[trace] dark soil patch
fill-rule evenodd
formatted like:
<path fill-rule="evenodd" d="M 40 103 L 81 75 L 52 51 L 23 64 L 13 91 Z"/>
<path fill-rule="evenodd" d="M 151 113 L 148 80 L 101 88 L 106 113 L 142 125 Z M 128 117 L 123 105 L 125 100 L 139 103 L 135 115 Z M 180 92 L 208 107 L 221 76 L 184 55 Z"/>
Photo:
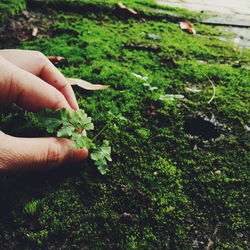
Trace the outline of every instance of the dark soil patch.
<path fill-rule="evenodd" d="M 21 41 L 25 41 L 32 40 L 36 38 L 40 38 L 49 37 L 52 32 L 50 29 L 51 25 L 53 22 L 53 11 L 48 10 L 46 15 L 40 11 L 29 10 L 25 10 L 19 15 L 18 15 L 13 18 L 9 19 L 7 23 L 0 28 L 0 49 L 3 49 L 12 47 L 16 47 Z M 38 32 L 34 32 L 36 28 Z"/>
<path fill-rule="evenodd" d="M 202 138 L 203 139 L 207 140 L 219 137 L 220 135 L 220 133 L 217 127 L 210 121 L 205 120 L 201 117 L 193 117 L 187 119 L 184 126 L 185 132 L 193 136 L 198 136 Z"/>

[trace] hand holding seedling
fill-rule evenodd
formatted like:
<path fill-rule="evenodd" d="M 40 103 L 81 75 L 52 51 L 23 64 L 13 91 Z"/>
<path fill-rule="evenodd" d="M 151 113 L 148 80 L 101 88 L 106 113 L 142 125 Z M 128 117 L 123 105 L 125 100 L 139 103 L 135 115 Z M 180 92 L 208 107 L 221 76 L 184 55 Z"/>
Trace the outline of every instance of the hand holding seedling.
<path fill-rule="evenodd" d="M 0 104 L 7 103 L 14 103 L 30 111 L 38 111 L 47 108 L 55 110 L 58 109 L 69 109 L 79 110 L 75 96 L 71 87 L 68 83 L 66 79 L 42 53 L 35 51 L 13 50 L 2 50 L 0 53 Z M 7 135 L 0 131 L 0 170 L 11 170 L 28 169 L 35 166 L 37 169 L 46 168 L 53 168 L 65 162 L 75 162 L 80 161 L 87 157 L 88 153 L 87 149 L 73 149 L 71 140 L 64 138 L 18 138 Z"/>

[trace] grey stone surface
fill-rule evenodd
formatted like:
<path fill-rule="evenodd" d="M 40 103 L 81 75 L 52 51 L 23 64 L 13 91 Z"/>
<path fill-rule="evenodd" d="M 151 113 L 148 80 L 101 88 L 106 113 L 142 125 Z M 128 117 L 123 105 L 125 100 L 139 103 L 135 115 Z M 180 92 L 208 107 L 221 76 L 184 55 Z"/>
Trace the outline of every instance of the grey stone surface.
<path fill-rule="evenodd" d="M 217 20 L 221 22 L 222 20 L 227 22 L 242 25 L 246 25 L 247 23 L 250 27 L 250 0 L 157 0 L 158 4 L 167 5 L 175 7 L 185 8 L 193 11 L 204 12 L 205 14 L 209 14 L 214 15 L 209 20 Z"/>
<path fill-rule="evenodd" d="M 157 0 L 158 4 L 170 6 L 175 7 L 185 8 L 189 10 L 196 11 L 201 13 L 201 19 L 204 23 L 215 24 L 215 25 L 222 24 L 226 25 L 225 31 L 236 34 L 231 39 L 227 38 L 221 38 L 224 39 L 230 40 L 240 47 L 250 48 L 250 0 Z"/>

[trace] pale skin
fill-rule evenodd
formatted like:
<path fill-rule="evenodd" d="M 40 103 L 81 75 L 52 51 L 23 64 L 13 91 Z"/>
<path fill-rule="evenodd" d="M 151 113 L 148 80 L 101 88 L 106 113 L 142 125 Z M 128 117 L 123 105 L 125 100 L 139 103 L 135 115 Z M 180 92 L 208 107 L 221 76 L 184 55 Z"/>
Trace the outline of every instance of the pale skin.
<path fill-rule="evenodd" d="M 41 53 L 37 51 L 17 50 L 0 50 L 0 104 L 15 103 L 29 111 L 38 111 L 47 108 L 55 110 L 64 108 L 78 110 L 79 108 L 73 91 L 66 79 L 46 57 Z M 64 163 L 71 162 L 80 162 L 88 156 L 88 151 L 85 149 L 76 150 L 72 148 L 72 141 L 68 139 L 51 137 L 47 138 L 23 138 L 10 136 L 0 131 L 0 172 L 5 172 L 25 170 L 39 170 L 55 168 Z"/>

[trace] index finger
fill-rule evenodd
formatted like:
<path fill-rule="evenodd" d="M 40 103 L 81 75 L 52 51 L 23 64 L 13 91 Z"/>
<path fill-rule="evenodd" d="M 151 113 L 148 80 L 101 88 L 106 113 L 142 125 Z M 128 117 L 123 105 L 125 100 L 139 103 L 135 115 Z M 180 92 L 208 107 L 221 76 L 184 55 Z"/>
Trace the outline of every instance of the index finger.
<path fill-rule="evenodd" d="M 63 94 L 70 105 L 73 109 L 78 110 L 79 108 L 75 95 L 71 86 L 67 80 L 59 70 L 46 58 L 40 72 L 39 77 L 53 86 Z"/>
<path fill-rule="evenodd" d="M 74 93 L 72 88 L 66 79 L 63 75 L 48 59 L 45 55 L 40 52 L 31 50 L 17 50 L 12 49 L 8 50 L 0 50 L 0 55 L 4 58 L 20 68 L 33 74 L 39 77 L 46 82 L 54 87 L 62 93 L 69 104 L 75 110 L 79 109 Z"/>
<path fill-rule="evenodd" d="M 71 109 L 63 94 L 55 88 L 38 77 L 12 64 L 6 60 L 0 57 L 0 69 L 1 67 L 0 76 L 0 103 L 9 103 L 14 102 L 19 105 L 31 111 L 38 111 L 42 109 L 48 108 L 55 109 L 63 109 L 61 108 Z"/>

